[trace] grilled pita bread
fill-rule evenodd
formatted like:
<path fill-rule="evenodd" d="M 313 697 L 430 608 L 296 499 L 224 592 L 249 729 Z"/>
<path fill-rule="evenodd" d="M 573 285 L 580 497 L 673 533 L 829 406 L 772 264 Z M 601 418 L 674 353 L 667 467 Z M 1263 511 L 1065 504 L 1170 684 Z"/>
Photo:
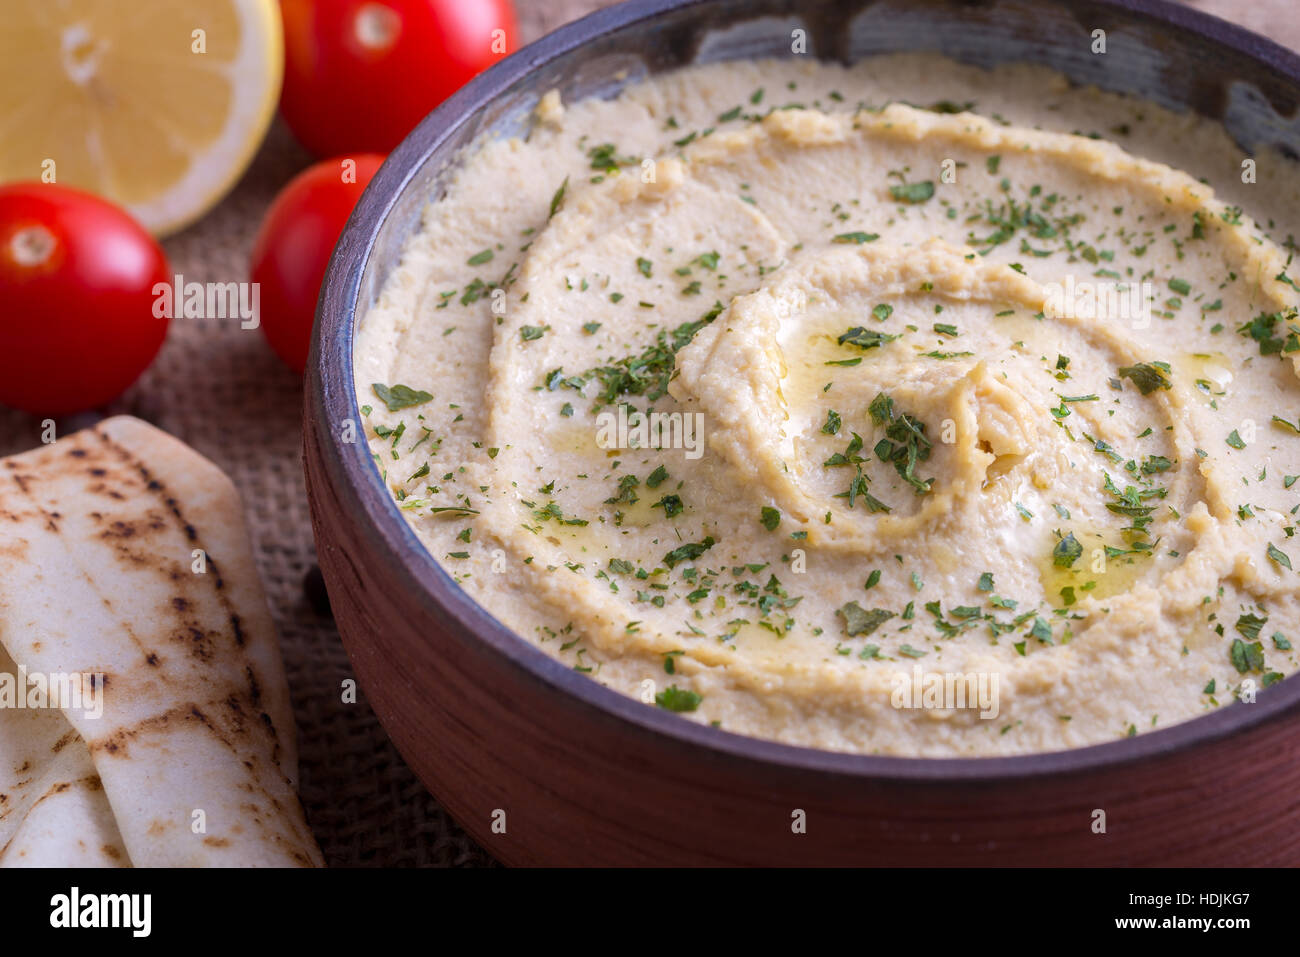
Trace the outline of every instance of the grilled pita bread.
<path fill-rule="evenodd" d="M 0 707 L 0 835 L 0 866 L 48 866 L 74 862 L 81 867 L 121 867 L 129 862 L 110 807 L 84 741 L 57 709 Z M 0 674 L 17 677 L 17 666 L 0 646 Z"/>
<path fill-rule="evenodd" d="M 31 674 L 97 676 L 83 681 L 87 701 L 39 710 L 0 709 L 0 863 L 163 866 L 320 865 L 321 859 L 296 797 L 297 755 L 291 706 L 273 624 L 256 573 L 237 493 L 225 474 L 185 445 L 140 420 L 120 416 L 31 452 L 0 460 L 0 643 L 8 653 L 0 667 Z M 100 717 L 86 703 L 97 692 L 103 708 Z"/>

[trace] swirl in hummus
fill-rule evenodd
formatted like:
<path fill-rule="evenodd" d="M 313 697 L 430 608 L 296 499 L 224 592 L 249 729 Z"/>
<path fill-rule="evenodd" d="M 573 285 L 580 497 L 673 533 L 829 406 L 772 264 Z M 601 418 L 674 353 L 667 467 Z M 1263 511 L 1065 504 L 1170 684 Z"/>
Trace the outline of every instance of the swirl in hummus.
<path fill-rule="evenodd" d="M 1219 127 L 1020 66 L 986 72 L 926 56 L 897 56 L 845 68 L 807 62 L 713 65 L 661 76 L 608 101 L 541 102 L 529 137 L 483 143 L 428 212 L 359 332 L 355 382 L 375 460 L 404 514 L 445 569 L 500 620 L 562 661 L 627 694 L 739 733 L 836 750 L 923 756 L 986 755 L 1079 747 L 1180 722 L 1252 694 L 1295 670 L 1300 617 L 1293 515 L 1300 503 L 1300 323 L 1288 252 L 1300 178 L 1271 154 L 1248 160 Z"/>

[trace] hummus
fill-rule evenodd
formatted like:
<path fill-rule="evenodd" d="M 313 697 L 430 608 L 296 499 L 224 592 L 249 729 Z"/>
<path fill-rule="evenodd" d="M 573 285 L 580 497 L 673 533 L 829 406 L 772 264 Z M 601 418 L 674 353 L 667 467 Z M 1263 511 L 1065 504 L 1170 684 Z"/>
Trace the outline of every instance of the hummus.
<path fill-rule="evenodd" d="M 1074 748 L 1160 728 L 1253 696 L 1295 670 L 1300 611 L 1294 513 L 1300 505 L 1300 323 L 1289 249 L 1299 203 L 1297 170 L 1274 155 L 1245 156 L 1216 124 L 1067 82 L 1036 66 L 986 71 L 910 54 L 844 67 L 800 61 L 698 66 L 634 86 L 612 101 L 542 99 L 528 137 L 482 143 L 427 213 L 358 333 L 355 385 L 375 463 L 419 537 L 458 583 L 518 634 L 594 680 L 646 702 L 739 733 L 826 749 L 917 756 L 989 755 Z"/>

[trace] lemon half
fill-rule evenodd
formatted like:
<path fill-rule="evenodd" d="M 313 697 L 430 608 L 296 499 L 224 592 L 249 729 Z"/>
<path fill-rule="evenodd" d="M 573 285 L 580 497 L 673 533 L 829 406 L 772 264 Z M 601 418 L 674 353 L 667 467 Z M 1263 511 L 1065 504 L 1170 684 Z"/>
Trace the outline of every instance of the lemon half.
<path fill-rule="evenodd" d="M 226 194 L 251 161 L 275 112 L 283 73 L 282 26 L 275 0 L 5 0 L 4 24 L 0 31 L 0 181 L 45 180 L 94 192 L 123 206 L 156 235 L 173 232 L 196 220 Z"/>

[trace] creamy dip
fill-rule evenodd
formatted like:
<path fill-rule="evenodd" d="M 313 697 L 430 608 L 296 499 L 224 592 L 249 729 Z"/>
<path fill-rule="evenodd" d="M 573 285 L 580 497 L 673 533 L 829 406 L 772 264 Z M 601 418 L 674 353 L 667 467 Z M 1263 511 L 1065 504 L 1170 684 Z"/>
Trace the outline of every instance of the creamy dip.
<path fill-rule="evenodd" d="M 1213 123 L 1098 91 L 1028 65 L 981 71 L 927 55 L 878 58 L 851 68 L 800 61 L 711 65 L 665 75 L 604 102 L 543 98 L 528 137 L 482 143 L 427 213 L 358 333 L 355 383 L 374 460 L 420 540 L 466 590 L 519 635 L 599 682 L 646 702 L 734 732 L 834 750 L 923 756 L 986 755 L 1079 747 L 1163 727 L 1245 699 L 1295 670 L 1300 627 L 1293 514 L 1300 502 L 1300 332 L 1288 248 L 1298 206 L 1296 169 L 1270 154 L 1250 159 Z"/>

